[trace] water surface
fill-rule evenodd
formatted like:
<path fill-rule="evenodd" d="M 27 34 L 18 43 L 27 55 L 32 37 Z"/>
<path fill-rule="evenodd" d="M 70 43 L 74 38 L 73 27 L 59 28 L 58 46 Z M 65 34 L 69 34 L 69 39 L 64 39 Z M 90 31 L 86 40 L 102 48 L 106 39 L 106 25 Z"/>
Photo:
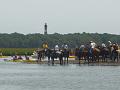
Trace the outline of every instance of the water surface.
<path fill-rule="evenodd" d="M 74 64 L 63 66 L 57 65 L 53 66 L 34 64 L 28 64 L 14 63 L 4 62 L 0 62 L 0 90 L 120 90 L 120 66 L 95 66 L 81 65 L 81 66 Z"/>

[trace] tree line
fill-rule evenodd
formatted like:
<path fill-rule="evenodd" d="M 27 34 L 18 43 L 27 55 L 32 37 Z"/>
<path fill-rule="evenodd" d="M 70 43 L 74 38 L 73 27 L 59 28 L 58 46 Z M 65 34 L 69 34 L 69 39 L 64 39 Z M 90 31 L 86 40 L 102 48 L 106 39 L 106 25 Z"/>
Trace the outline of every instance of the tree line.
<path fill-rule="evenodd" d="M 72 33 L 66 34 L 61 34 L 57 33 L 44 35 L 39 33 L 31 34 L 27 34 L 27 35 L 19 33 L 15 33 L 17 32 L 9 34 L 5 33 L 0 33 L 0 48 L 38 48 L 42 47 L 43 43 L 47 42 L 49 47 L 52 48 L 57 44 L 60 46 L 62 46 L 62 44 L 67 44 L 69 47 L 74 48 L 77 46 L 80 46 L 82 44 L 86 44 L 90 42 L 88 41 L 93 41 L 97 43 L 99 45 L 101 45 L 101 43 L 106 43 L 107 45 L 108 41 L 111 41 L 112 43 L 116 43 L 120 44 L 120 35 L 111 34 L 105 33 L 101 34 L 97 33 L 85 33 L 87 32 L 80 33 L 76 33 L 70 34 Z"/>

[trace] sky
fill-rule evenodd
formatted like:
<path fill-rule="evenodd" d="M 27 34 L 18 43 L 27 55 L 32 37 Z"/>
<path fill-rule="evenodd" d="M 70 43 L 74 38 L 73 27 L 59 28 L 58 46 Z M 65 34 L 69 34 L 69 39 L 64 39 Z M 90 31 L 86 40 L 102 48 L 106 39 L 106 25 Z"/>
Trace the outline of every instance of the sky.
<path fill-rule="evenodd" d="M 48 32 L 49 34 L 56 33 L 66 34 L 69 33 L 80 33 L 84 32 L 91 33 L 105 33 L 116 34 L 120 35 L 120 0 L 0 0 L 0 33 L 11 33 L 16 32 L 25 34 L 34 33 L 39 33 L 43 34 L 44 32 L 44 23 L 47 23 L 48 25 Z"/>

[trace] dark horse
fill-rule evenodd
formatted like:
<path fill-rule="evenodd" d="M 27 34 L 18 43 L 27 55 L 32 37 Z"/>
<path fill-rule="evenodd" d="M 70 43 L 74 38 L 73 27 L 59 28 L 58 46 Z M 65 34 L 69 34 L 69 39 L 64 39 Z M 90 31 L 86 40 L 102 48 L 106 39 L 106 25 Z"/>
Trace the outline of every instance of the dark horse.
<path fill-rule="evenodd" d="M 43 55 L 45 52 L 45 50 L 43 49 L 40 50 L 40 49 L 36 51 L 37 53 L 37 58 L 38 60 L 36 61 L 41 62 L 41 60 L 43 56 Z"/>
<path fill-rule="evenodd" d="M 80 63 L 80 61 L 81 59 L 86 61 L 87 59 L 88 53 L 88 49 L 84 47 L 79 49 L 78 49 L 77 53 L 76 53 L 79 60 L 79 65 Z"/>
<path fill-rule="evenodd" d="M 65 65 L 66 61 L 67 59 L 67 64 L 68 64 L 69 52 L 69 50 L 68 49 L 64 49 L 63 52 L 64 63 Z"/>
<path fill-rule="evenodd" d="M 113 59 L 115 62 L 117 58 L 117 63 L 119 58 L 118 54 L 119 56 L 118 47 L 117 45 L 113 45 L 113 49 L 114 47 L 113 52 Z"/>
<path fill-rule="evenodd" d="M 53 51 L 51 49 L 47 49 L 45 52 L 45 56 L 48 57 L 48 64 L 50 64 L 50 61 L 52 54 Z"/>

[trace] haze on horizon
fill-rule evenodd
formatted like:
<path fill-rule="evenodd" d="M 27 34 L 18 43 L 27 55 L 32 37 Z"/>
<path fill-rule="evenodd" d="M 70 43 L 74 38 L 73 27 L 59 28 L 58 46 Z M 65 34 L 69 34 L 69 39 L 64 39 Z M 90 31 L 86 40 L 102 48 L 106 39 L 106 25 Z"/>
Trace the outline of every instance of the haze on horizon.
<path fill-rule="evenodd" d="M 91 33 L 104 33 L 119 34 L 120 36 L 120 4 L 119 6 L 120 1 L 118 0 L 1 0 L 0 3 L 0 33 L 11 33 L 15 32 L 27 34 L 30 33 L 39 33 L 43 34 L 44 32 L 44 23 L 47 22 L 48 26 L 48 33 L 62 33 L 60 34 L 69 33 L 80 33 L 84 32 Z"/>

